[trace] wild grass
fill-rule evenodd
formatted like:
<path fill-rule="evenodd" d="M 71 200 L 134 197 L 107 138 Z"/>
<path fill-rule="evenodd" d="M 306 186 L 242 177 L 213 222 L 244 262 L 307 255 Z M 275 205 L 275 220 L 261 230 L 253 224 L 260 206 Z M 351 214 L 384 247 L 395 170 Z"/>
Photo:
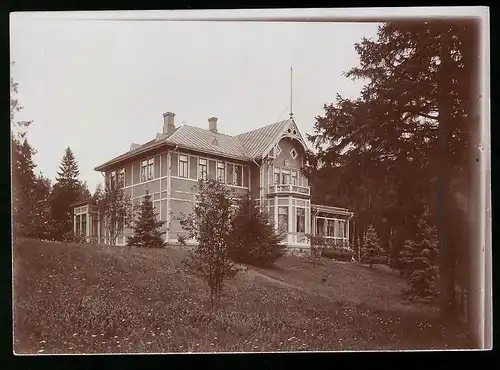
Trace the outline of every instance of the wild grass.
<path fill-rule="evenodd" d="M 16 353 L 40 353 L 47 354 L 70 353 L 171 352 L 225 352 L 364 350 L 391 349 L 464 348 L 468 344 L 460 326 L 446 327 L 440 323 L 432 307 L 407 303 L 401 298 L 400 290 L 404 283 L 395 273 L 378 268 L 369 269 L 355 264 L 323 260 L 314 264 L 297 257 L 285 257 L 272 269 L 249 268 L 247 272 L 242 272 L 226 286 L 225 295 L 219 308 L 211 310 L 204 283 L 185 271 L 181 261 L 187 252 L 176 249 L 144 250 L 134 248 L 60 244 L 30 240 L 19 240 L 14 245 L 14 349 Z"/>

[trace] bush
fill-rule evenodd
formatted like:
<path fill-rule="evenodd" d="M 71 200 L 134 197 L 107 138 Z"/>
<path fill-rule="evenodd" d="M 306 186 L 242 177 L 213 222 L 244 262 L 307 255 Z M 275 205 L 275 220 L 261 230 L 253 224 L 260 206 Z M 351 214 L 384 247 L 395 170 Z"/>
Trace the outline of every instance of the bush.
<path fill-rule="evenodd" d="M 179 245 L 184 246 L 186 246 L 187 239 L 184 235 L 180 234 L 180 236 L 179 234 L 177 240 L 179 244 Z"/>
<path fill-rule="evenodd" d="M 232 230 L 231 235 L 230 258 L 239 263 L 244 263 L 257 266 L 269 266 L 284 255 L 286 251 L 286 245 L 279 242 L 283 239 L 283 235 L 279 234 L 275 231 L 274 225 L 268 221 L 267 215 L 259 209 L 257 203 L 248 195 L 244 195 L 238 199 L 236 212 L 232 220 L 231 226 Z"/>
<path fill-rule="evenodd" d="M 327 247 L 323 249 L 323 251 L 322 256 L 328 258 L 341 261 L 351 261 L 354 256 L 354 252 L 352 249 L 343 247 L 341 248 L 335 248 Z"/>

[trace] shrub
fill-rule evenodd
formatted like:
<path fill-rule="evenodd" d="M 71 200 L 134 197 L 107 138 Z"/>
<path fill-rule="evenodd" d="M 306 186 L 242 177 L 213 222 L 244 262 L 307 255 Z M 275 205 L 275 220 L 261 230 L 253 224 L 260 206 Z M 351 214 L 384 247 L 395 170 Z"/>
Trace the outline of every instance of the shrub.
<path fill-rule="evenodd" d="M 322 256 L 328 258 L 341 261 L 351 261 L 354 255 L 354 251 L 352 249 L 343 247 L 341 248 L 335 248 L 327 247 L 323 249 L 323 251 Z"/>
<path fill-rule="evenodd" d="M 231 257 L 235 262 L 244 263 L 257 266 L 269 266 L 284 255 L 286 250 L 286 245 L 280 243 L 284 236 L 276 232 L 273 224 L 268 221 L 267 215 L 258 208 L 257 202 L 248 195 L 244 195 L 238 198 L 237 205 L 237 209 L 231 223 L 231 246 L 229 252 Z"/>
<path fill-rule="evenodd" d="M 180 236 L 179 234 L 177 240 L 179 244 L 179 245 L 184 246 L 186 246 L 187 239 L 184 235 L 180 234 Z"/>

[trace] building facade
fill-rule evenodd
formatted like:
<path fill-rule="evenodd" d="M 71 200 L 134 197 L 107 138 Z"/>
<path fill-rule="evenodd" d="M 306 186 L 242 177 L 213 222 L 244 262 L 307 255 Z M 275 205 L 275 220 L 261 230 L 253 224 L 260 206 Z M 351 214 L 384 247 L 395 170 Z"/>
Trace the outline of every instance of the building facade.
<path fill-rule="evenodd" d="M 311 204 L 311 190 L 308 180 L 301 171 L 307 146 L 293 118 L 282 121 L 234 136 L 218 133 L 216 117 L 209 118 L 207 130 L 187 125 L 176 127 L 174 121 L 175 113 L 166 112 L 164 116 L 163 130 L 152 140 L 142 145 L 132 144 L 129 151 L 94 168 L 104 174 L 106 181 L 115 181 L 122 186 L 125 194 L 131 197 L 133 204 L 140 203 L 148 190 L 158 216 L 164 223 L 166 241 L 175 244 L 182 233 L 179 217 L 181 213 L 190 213 L 196 198 L 197 179 L 216 178 L 237 193 L 249 193 L 269 215 L 276 228 L 287 233 L 284 243 L 293 248 L 308 248 L 310 244 L 306 234 L 312 233 L 338 240 L 349 241 L 349 221 L 353 215 L 347 209 Z M 106 243 L 102 218 L 93 204 L 76 204 L 74 210 L 74 232 L 88 238 L 95 238 L 102 243 Z M 116 245 L 124 245 L 130 230 L 121 227 L 116 240 Z"/>

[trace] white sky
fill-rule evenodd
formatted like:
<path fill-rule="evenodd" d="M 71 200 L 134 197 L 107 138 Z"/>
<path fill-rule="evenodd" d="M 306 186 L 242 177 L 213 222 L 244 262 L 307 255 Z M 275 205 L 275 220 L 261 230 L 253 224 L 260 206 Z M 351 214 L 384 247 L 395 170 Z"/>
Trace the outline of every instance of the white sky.
<path fill-rule="evenodd" d="M 322 105 L 331 102 L 337 93 L 349 97 L 357 96 L 363 84 L 344 78 L 341 74 L 359 63 L 353 45 L 364 37 L 375 37 L 378 23 L 183 22 L 161 21 L 98 21 L 91 18 L 104 16 L 133 18 L 139 16 L 139 12 L 88 13 L 57 13 L 58 20 L 53 13 L 24 13 L 11 15 L 11 60 L 16 61 L 11 74 L 19 84 L 19 101 L 25 108 L 15 118 L 35 120 L 28 132 L 28 139 L 38 152 L 35 157 L 36 171 L 54 179 L 66 146 L 71 147 L 79 164 L 81 180 L 87 180 L 91 192 L 102 179 L 101 173 L 93 171 L 94 167 L 128 150 L 131 143 L 143 143 L 154 138 L 162 129 L 164 111 L 176 112 L 176 125 L 183 123 L 208 129 L 207 117 L 218 116 L 219 133 L 237 134 L 287 118 L 290 95 L 290 65 L 293 65 L 293 108 L 295 120 L 303 133 L 311 132 L 316 115 L 323 113 Z M 172 12 L 153 13 L 172 17 Z M 208 12 L 197 11 L 189 14 L 204 15 Z"/>

